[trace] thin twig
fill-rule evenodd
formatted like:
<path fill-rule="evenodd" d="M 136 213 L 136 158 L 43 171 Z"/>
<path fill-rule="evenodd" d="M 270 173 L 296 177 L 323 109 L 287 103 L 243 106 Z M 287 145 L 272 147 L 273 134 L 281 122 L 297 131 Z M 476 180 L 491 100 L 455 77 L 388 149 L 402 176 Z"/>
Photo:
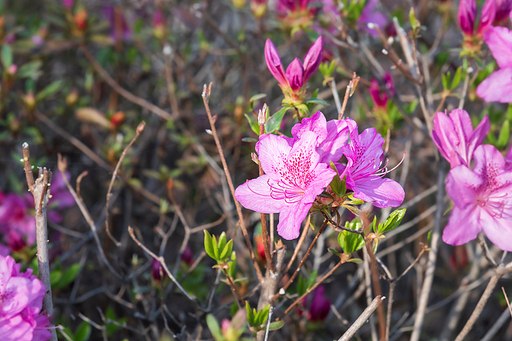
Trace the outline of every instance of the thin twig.
<path fill-rule="evenodd" d="M 461 341 L 465 338 L 472 328 L 474 324 L 480 315 L 482 311 L 494 289 L 499 279 L 503 275 L 496 273 L 491 279 L 488 284 L 478 303 L 470 317 L 466 323 L 462 330 L 456 338 L 455 341 Z"/>
<path fill-rule="evenodd" d="M 435 218 L 435 222 L 431 237 L 431 250 L 429 253 L 427 268 L 419 300 L 414 327 L 411 337 L 411 341 L 418 341 L 420 336 L 429 296 L 433 281 L 438 251 L 442 225 L 441 222 L 444 209 L 443 201 L 444 193 L 443 193 L 445 173 L 443 168 L 445 163 L 441 162 L 438 165 L 438 177 L 437 186 L 438 190 L 436 198 L 437 204 L 437 209 Z"/>
<path fill-rule="evenodd" d="M 280 289 L 278 293 L 275 294 L 271 301 L 274 301 L 282 295 L 284 295 L 284 294 L 287 289 L 292 283 L 310 254 L 314 246 L 320 235 L 327 225 L 327 220 L 324 220 L 324 222 L 318 231 L 317 234 L 313 240 L 306 253 L 301 261 L 298 266 L 296 270 L 284 286 Z"/>
<path fill-rule="evenodd" d="M 211 92 L 211 88 L 212 84 L 211 82 L 209 87 L 204 85 L 202 96 L 204 105 L 207 113 L 210 124 L 212 134 L 214 138 L 228 183 L 233 199 L 235 203 L 236 210 L 240 221 L 240 225 L 248 248 L 250 253 L 253 264 L 257 274 L 258 279 L 260 282 L 264 279 L 256 259 L 254 253 L 245 224 L 240 204 L 235 197 L 235 191 L 231 176 L 224 155 L 217 133 L 215 126 L 215 121 L 212 115 L 208 102 Z"/>
<path fill-rule="evenodd" d="M 503 286 L 502 289 L 507 305 L 508 308 L 510 312 L 510 313 L 512 317 L 512 308 L 509 301 L 505 290 Z"/>
<path fill-rule="evenodd" d="M 477 237 L 477 241 L 481 248 L 484 256 L 491 265 L 495 268 L 497 267 L 497 264 L 490 253 L 490 251 L 486 243 L 482 232 L 480 232 Z"/>
<path fill-rule="evenodd" d="M 140 247 L 154 259 L 160 262 L 160 263 L 164 269 L 167 275 L 180 290 L 187 298 L 193 302 L 195 302 L 195 297 L 189 295 L 186 291 L 175 278 L 167 266 L 165 262 L 165 258 L 157 256 L 156 254 L 152 252 L 143 244 L 136 238 L 133 228 L 129 225 L 128 230 L 128 231 L 131 237 L 139 247 Z"/>
<path fill-rule="evenodd" d="M 237 303 L 239 307 L 240 308 L 245 306 L 245 301 L 236 288 L 235 284 L 234 284 L 233 280 L 224 267 L 222 267 L 222 269 L 228 281 L 228 283 L 233 293 L 237 299 Z M 238 301 L 239 299 L 240 303 Z M 240 305 L 241 302 L 241 307 Z"/>
<path fill-rule="evenodd" d="M 22 146 L 23 160 L 28 187 L 33 196 L 34 200 L 36 227 L 37 255 L 39 274 L 41 280 L 45 286 L 45 294 L 43 300 L 43 308 L 47 316 L 51 317 L 53 313 L 53 308 L 48 249 L 47 215 L 48 191 L 50 185 L 52 173 L 45 168 L 39 168 L 39 177 L 34 181 L 30 159 L 29 145 L 25 142 Z M 55 328 L 49 328 L 52 341 L 57 341 L 57 337 Z"/>
<path fill-rule="evenodd" d="M 97 231 L 96 226 L 85 204 L 77 194 L 73 188 L 70 184 L 65 174 L 67 167 L 67 161 L 58 153 L 58 168 L 62 175 L 62 178 L 67 188 L 73 197 L 75 201 L 86 221 L 90 227 L 92 233 L 98 248 L 99 255 L 103 262 L 109 269 L 118 279 L 122 279 L 122 277 L 112 266 L 106 257 L 103 250 Z"/>
<path fill-rule="evenodd" d="M 330 276 L 334 273 L 334 271 L 340 267 L 341 265 L 345 263 L 347 259 L 345 257 L 341 257 L 340 261 L 325 275 L 301 296 L 294 301 L 285 311 L 280 317 L 275 320 L 277 321 L 281 320 L 284 316 L 290 312 L 293 307 L 294 307 L 300 302 L 310 293 L 313 291 L 323 282 Z"/>
<path fill-rule="evenodd" d="M 346 108 L 348 102 L 348 98 L 351 97 L 355 90 L 359 81 L 360 77 L 357 77 L 356 73 L 354 71 L 352 79 L 347 86 L 344 97 L 343 103 L 340 112 L 339 110 L 338 120 L 340 120 L 343 118 Z"/>
<path fill-rule="evenodd" d="M 129 101 L 134 103 L 154 113 L 160 117 L 165 120 L 171 120 L 174 118 L 169 113 L 155 105 L 139 97 L 134 95 L 119 85 L 106 71 L 97 61 L 90 52 L 85 45 L 81 45 L 81 49 L 93 67 L 103 80 L 108 84 L 119 94 Z"/>
<path fill-rule="evenodd" d="M 336 108 L 338 113 L 340 113 L 342 108 L 341 105 L 341 103 L 334 78 L 330 80 L 330 85 L 333 97 L 335 102 Z"/>
<path fill-rule="evenodd" d="M 145 126 L 145 122 L 143 121 L 137 126 L 135 135 L 127 146 L 123 151 L 118 161 L 113 173 L 108 189 L 106 197 L 106 211 L 105 228 L 108 236 L 111 240 L 117 247 L 121 247 L 121 243 L 119 242 L 113 237 L 109 228 L 109 208 L 111 196 L 112 189 L 117 175 L 120 167 L 128 151 L 143 131 Z"/>
<path fill-rule="evenodd" d="M 288 263 L 287 268 L 286 266 L 285 272 L 288 272 L 297 256 L 304 242 L 309 231 L 310 223 L 310 219 L 312 219 L 311 215 L 309 213 L 308 215 L 303 230 L 296 247 L 295 246 L 293 254 L 292 256 Z"/>
<path fill-rule="evenodd" d="M 357 331 L 362 327 L 377 308 L 384 301 L 386 297 L 380 296 L 376 296 L 371 303 L 363 312 L 351 326 L 337 341 L 350 341 Z"/>

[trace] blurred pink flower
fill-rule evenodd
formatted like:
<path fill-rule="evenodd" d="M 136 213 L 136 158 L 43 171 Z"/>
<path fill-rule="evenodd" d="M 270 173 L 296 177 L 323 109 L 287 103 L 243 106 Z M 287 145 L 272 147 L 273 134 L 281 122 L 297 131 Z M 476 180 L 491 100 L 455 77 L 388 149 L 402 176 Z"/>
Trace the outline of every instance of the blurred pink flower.
<path fill-rule="evenodd" d="M 494 22 L 496 24 L 505 23 L 508 19 L 511 13 L 512 9 L 512 0 L 495 0 L 496 4 L 496 12 Z"/>
<path fill-rule="evenodd" d="M 265 59 L 268 69 L 278 82 L 286 97 L 293 100 L 297 100 L 300 96 L 300 92 L 307 82 L 317 70 L 322 60 L 323 48 L 323 42 L 321 37 L 319 37 L 312 46 L 304 58 L 304 64 L 297 58 L 294 59 L 285 72 L 276 48 L 270 39 L 267 39 L 265 47 Z"/>
<path fill-rule="evenodd" d="M 51 334 L 46 327 L 49 324 L 48 317 L 40 315 L 45 289 L 44 284 L 33 275 L 31 268 L 24 273 L 20 272 L 21 265 L 16 263 L 10 256 L 4 257 L 0 255 L 0 339 L 3 341 L 27 341 L 38 340 L 45 341 L 51 339 Z"/>
<path fill-rule="evenodd" d="M 72 8 L 74 4 L 74 0 L 62 0 L 62 2 L 63 6 L 67 9 L 71 9 Z"/>
<path fill-rule="evenodd" d="M 380 90 L 380 86 L 377 80 L 373 78 L 372 85 L 369 90 L 370 90 L 370 94 L 375 105 L 379 107 L 386 107 L 388 99 L 388 96 L 386 92 Z M 392 78 L 389 73 L 385 73 L 383 77 L 383 81 L 387 89 L 388 89 L 393 96 L 395 93 L 394 86 Z"/>
<path fill-rule="evenodd" d="M 246 208 L 263 213 L 280 213 L 277 231 L 280 236 L 288 240 L 294 239 L 299 236 L 300 226 L 316 198 L 329 184 L 336 173 L 325 163 L 320 163 L 320 154 L 316 149 L 319 136 L 314 131 L 306 131 L 296 140 L 282 136 L 270 135 L 261 135 L 256 147 L 260 162 L 265 174 L 253 180 L 249 180 L 237 188 L 235 192 L 236 199 Z"/>
<path fill-rule="evenodd" d="M 475 163 L 472 171 L 467 165 L 460 165 L 452 169 L 448 175 L 446 185 L 447 193 L 454 203 L 453 209 L 448 223 L 443 232 L 443 240 L 447 243 L 453 245 L 460 245 L 476 238 L 479 232 L 483 231 L 489 239 L 499 248 L 506 251 L 512 251 L 512 171 L 507 171 L 505 160 L 502 154 L 492 145 L 482 145 L 475 149 L 474 157 Z"/>
<path fill-rule="evenodd" d="M 189 245 L 187 245 L 184 250 L 181 256 L 181 261 L 189 265 L 191 265 L 194 263 L 193 254 L 191 249 Z"/>
<path fill-rule="evenodd" d="M 109 23 L 110 25 L 110 36 L 115 42 L 119 38 L 122 40 L 131 40 L 132 32 L 121 10 L 116 12 L 116 8 L 112 6 L 104 6 L 102 9 L 102 13 Z M 118 30 L 118 26 L 119 24 L 119 33 Z"/>
<path fill-rule="evenodd" d="M 319 322 L 325 320 L 328 315 L 330 311 L 330 301 L 325 295 L 325 286 L 321 285 L 314 290 L 311 298 L 306 297 L 303 299 L 303 303 L 304 307 L 308 310 L 307 317 L 308 320 L 314 322 Z"/>
<path fill-rule="evenodd" d="M 158 260 L 154 259 L 152 259 L 152 269 L 151 273 L 154 280 L 159 281 L 166 277 L 165 271 L 161 264 Z"/>
<path fill-rule="evenodd" d="M 377 6 L 380 0 L 369 0 L 365 5 L 361 14 L 359 18 L 359 23 L 363 24 L 363 29 L 367 30 L 370 35 L 375 36 L 379 36 L 376 30 L 368 27 L 368 24 L 375 24 L 381 28 L 381 29 L 385 29 L 387 25 L 388 21 L 387 17 L 381 12 L 377 10 Z"/>
<path fill-rule="evenodd" d="M 403 202 L 405 195 L 404 190 L 400 184 L 393 180 L 382 177 L 391 171 L 387 169 L 387 163 L 382 167 L 384 152 L 382 148 L 384 140 L 375 128 L 369 128 L 359 134 L 356 122 L 351 119 L 347 118 L 346 121 L 349 127 L 350 133 L 350 143 L 343 148 L 343 153 L 347 159 L 347 165 L 336 164 L 341 179 L 347 177 L 346 184 L 348 188 L 354 191 L 354 197 L 368 202 L 373 202 L 373 205 L 380 208 L 389 207 L 397 207 Z"/>
<path fill-rule="evenodd" d="M 434 128 L 432 132 L 433 140 L 442 155 L 450 164 L 452 169 L 461 164 L 469 166 L 472 159 L 474 150 L 482 143 L 490 128 L 490 124 L 487 116 L 485 116 L 477 127 L 473 131 L 472 123 L 469 115 L 465 110 L 455 109 L 450 112 L 449 116 L 439 111 L 434 118 Z"/>
<path fill-rule="evenodd" d="M 31 206 L 29 202 L 23 197 L 13 194 L 7 194 L 0 203 L 0 232 L 4 233 L 4 238 L 12 250 L 17 251 L 24 247 L 26 245 L 32 245 L 35 241 L 36 236 L 35 225 L 35 219 L 33 215 L 29 213 Z"/>
<path fill-rule="evenodd" d="M 61 210 L 75 205 L 75 201 L 72 195 L 68 190 L 62 177 L 61 172 L 55 172 L 52 179 L 50 189 L 51 198 L 49 199 L 48 208 L 48 219 L 53 222 L 58 223 L 62 222 L 62 216 L 55 210 Z M 70 174 L 66 171 L 65 173 L 68 180 L 70 179 Z"/>
<path fill-rule="evenodd" d="M 487 30 L 484 39 L 497 62 L 500 69 L 494 72 L 480 83 L 476 90 L 477 94 L 487 102 L 512 103 L 512 31 L 505 27 L 492 27 Z"/>

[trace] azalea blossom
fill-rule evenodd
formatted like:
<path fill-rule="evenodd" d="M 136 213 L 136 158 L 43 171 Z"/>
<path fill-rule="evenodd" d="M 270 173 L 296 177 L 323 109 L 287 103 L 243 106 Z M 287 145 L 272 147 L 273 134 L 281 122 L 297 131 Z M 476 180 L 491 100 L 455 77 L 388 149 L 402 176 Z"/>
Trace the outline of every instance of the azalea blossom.
<path fill-rule="evenodd" d="M 512 9 L 512 0 L 495 0 L 496 7 L 496 11 L 495 15 L 494 24 L 500 24 L 504 23 L 505 25 L 511 13 Z"/>
<path fill-rule="evenodd" d="M 497 9 L 495 0 L 487 0 L 483 7 L 477 29 L 475 30 L 475 24 L 477 13 L 476 0 L 461 0 L 459 4 L 458 15 L 459 24 L 465 36 L 470 37 L 474 36 L 475 34 L 482 36 L 492 24 L 496 16 L 496 11 Z"/>
<path fill-rule="evenodd" d="M 30 341 L 34 340 L 45 341 L 51 339 L 51 334 L 47 328 L 49 321 L 45 315 L 40 315 L 43 300 L 45 293 L 45 285 L 32 274 L 32 270 L 28 269 L 25 273 L 20 272 L 21 265 L 16 263 L 10 256 L 4 257 L 0 255 L 0 339 L 4 341 Z"/>
<path fill-rule="evenodd" d="M 487 44 L 497 62 L 500 69 L 494 72 L 480 83 L 476 90 L 477 94 L 487 102 L 512 103 L 512 31 L 505 27 L 491 27 L 484 36 L 484 40 Z"/>
<path fill-rule="evenodd" d="M 473 131 L 472 123 L 469 115 L 465 110 L 456 109 L 450 112 L 449 116 L 439 111 L 434 118 L 434 128 L 432 132 L 432 137 L 434 142 L 442 155 L 450 164 L 452 168 L 462 164 L 469 166 L 474 151 L 483 141 L 490 129 L 490 124 L 487 116 L 485 116 L 477 127 Z"/>
<path fill-rule="evenodd" d="M 307 310 L 307 319 L 312 322 L 319 322 L 325 320 L 329 314 L 330 310 L 330 302 L 329 298 L 325 294 L 325 286 L 321 285 L 315 289 L 310 297 L 305 297 L 302 302 L 304 306 Z M 302 316 L 302 310 L 298 313 Z"/>
<path fill-rule="evenodd" d="M 287 68 L 285 72 L 279 55 L 276 48 L 270 39 L 267 39 L 265 47 L 265 57 L 266 63 L 271 74 L 275 77 L 284 93 L 286 99 L 293 101 L 299 100 L 303 95 L 303 89 L 307 82 L 317 70 L 322 60 L 323 50 L 323 42 L 321 37 L 319 37 L 312 46 L 304 58 L 304 64 L 297 58 L 294 59 Z"/>
<path fill-rule="evenodd" d="M 295 139 L 300 139 L 306 131 L 312 131 L 318 135 L 317 144 L 317 151 L 320 155 L 319 162 L 329 163 L 330 161 L 337 162 L 343 155 L 343 147 L 347 144 L 349 136 L 349 131 L 348 126 L 345 120 L 333 120 L 327 121 L 323 113 L 318 110 L 312 117 L 303 119 L 302 122 L 297 124 L 292 127 L 292 134 Z"/>
<path fill-rule="evenodd" d="M 317 141 L 319 137 L 314 131 L 304 131 L 298 139 L 288 138 L 283 136 L 269 135 L 261 135 L 256 147 L 260 162 L 265 174 L 255 179 L 250 180 L 238 187 L 235 192 L 236 199 L 246 208 L 263 213 L 279 213 L 279 223 L 277 227 L 278 234 L 285 239 L 289 240 L 297 238 L 300 232 L 300 226 L 316 198 L 329 184 L 336 173 L 325 163 L 320 162 L 320 155 L 317 149 Z"/>
<path fill-rule="evenodd" d="M 346 119 L 350 132 L 350 143 L 343 148 L 343 153 L 347 159 L 347 165 L 337 164 L 336 167 L 342 180 L 346 175 L 346 182 L 347 188 L 351 189 L 354 193 L 354 197 L 369 202 L 373 202 L 374 206 L 381 208 L 386 207 L 397 207 L 403 202 L 405 195 L 404 189 L 396 181 L 382 177 L 390 171 L 386 169 L 387 163 L 382 167 L 384 152 L 382 148 L 385 141 L 375 128 L 369 128 L 359 134 L 356 122 L 350 119 Z"/>
<path fill-rule="evenodd" d="M 7 194 L 0 203 L 0 232 L 2 232 L 5 240 L 9 245 L 12 250 L 17 251 L 21 249 L 26 245 L 31 245 L 35 243 L 36 236 L 35 225 L 35 218 L 29 211 L 33 206 L 26 198 L 15 194 Z"/>
<path fill-rule="evenodd" d="M 447 193 L 454 203 L 453 209 L 448 223 L 443 233 L 443 240 L 447 243 L 453 245 L 460 245 L 476 238 L 479 232 L 483 231 L 490 241 L 503 250 L 512 252 L 512 172 L 507 170 L 505 160 L 501 153 L 492 145 L 481 145 L 474 151 L 475 169 L 471 170 L 467 165 L 462 164 L 454 168 L 449 172 L 446 185 Z"/>
<path fill-rule="evenodd" d="M 380 90 L 380 86 L 377 80 L 373 78 L 372 85 L 369 89 L 374 104 L 378 107 L 385 108 L 387 104 L 388 100 L 388 96 L 386 92 Z M 383 77 L 383 81 L 386 87 L 390 92 L 393 96 L 395 93 L 394 86 L 392 77 L 389 73 L 385 73 Z"/>

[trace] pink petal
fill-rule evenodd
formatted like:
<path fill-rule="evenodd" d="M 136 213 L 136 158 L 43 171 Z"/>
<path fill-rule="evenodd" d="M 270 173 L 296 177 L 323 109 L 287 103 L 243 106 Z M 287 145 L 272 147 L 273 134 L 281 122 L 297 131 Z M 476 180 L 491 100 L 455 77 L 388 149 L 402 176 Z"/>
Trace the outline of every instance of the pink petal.
<path fill-rule="evenodd" d="M 512 103 L 512 68 L 504 68 L 494 72 L 488 77 L 483 81 L 481 82 L 476 91 L 479 97 L 483 98 L 487 102 Z"/>
<path fill-rule="evenodd" d="M 479 210 L 480 214 L 478 221 L 480 223 L 485 234 L 489 239 L 492 242 L 500 249 L 506 251 L 512 251 L 512 227 L 511 222 L 512 212 L 512 208 L 509 203 L 507 207 L 501 216 L 492 215 L 491 216 L 487 210 Z"/>
<path fill-rule="evenodd" d="M 485 178 L 488 182 L 492 183 L 494 179 L 497 175 L 505 170 L 505 161 L 503 156 L 494 146 L 490 145 L 480 145 L 475 151 L 474 155 L 475 163 L 473 169 L 474 172 Z"/>
<path fill-rule="evenodd" d="M 301 123 L 298 123 L 293 126 L 291 131 L 292 135 L 296 139 L 301 138 L 303 133 L 307 131 L 311 131 L 317 134 L 320 140 L 326 139 L 327 133 L 327 128 L 326 126 L 327 122 L 325 117 L 322 112 L 318 111 L 312 116 L 303 119 Z"/>
<path fill-rule="evenodd" d="M 470 206 L 466 209 L 461 209 L 455 206 L 452 211 L 449 221 L 443 232 L 442 240 L 446 243 L 452 245 L 461 245 L 476 238 L 478 234 L 481 230 L 481 226 L 478 221 L 478 210 L 475 210 L 475 207 Z"/>
<path fill-rule="evenodd" d="M 484 4 L 481 13 L 480 22 L 477 29 L 477 34 L 483 35 L 491 26 L 495 18 L 496 12 L 496 4 L 495 0 L 487 0 Z"/>
<path fill-rule="evenodd" d="M 304 71 L 303 82 L 306 83 L 312 76 L 317 70 L 322 60 L 323 52 L 323 42 L 322 37 L 318 37 L 317 39 L 310 49 L 306 55 L 304 59 Z"/>
<path fill-rule="evenodd" d="M 455 205 L 461 209 L 465 209 L 469 205 L 474 205 L 477 197 L 477 189 L 484 184 L 484 179 L 464 165 L 459 165 L 450 171 L 447 177 L 446 188 L 448 196 L 454 201 Z"/>
<path fill-rule="evenodd" d="M 511 171 L 512 169 L 512 146 L 511 146 L 506 156 L 505 162 L 506 161 L 505 167 L 507 171 Z"/>
<path fill-rule="evenodd" d="M 278 82 L 280 84 L 284 86 L 288 86 L 288 82 L 285 75 L 284 69 L 281 62 L 278 52 L 271 40 L 267 39 L 264 52 L 265 58 L 266 63 L 269 70 Z"/>
<path fill-rule="evenodd" d="M 487 44 L 498 64 L 500 68 L 512 68 L 512 31 L 505 27 L 490 27 L 484 36 L 484 40 Z"/>
<path fill-rule="evenodd" d="M 295 91 L 299 90 L 304 84 L 304 70 L 303 66 L 301 62 L 298 58 L 295 58 L 286 70 L 286 77 L 288 81 L 290 88 Z"/>
<path fill-rule="evenodd" d="M 405 196 L 404 190 L 400 184 L 393 180 L 386 178 L 382 178 L 378 176 L 373 176 L 356 180 L 355 181 L 355 186 L 351 188 L 354 192 L 354 197 L 369 202 L 373 202 L 373 205 L 380 208 L 389 207 L 397 207 L 401 205 Z"/>
<path fill-rule="evenodd" d="M 475 19 L 477 13 L 476 2 L 475 0 L 461 0 L 459 6 L 458 12 L 458 16 L 459 24 L 463 32 L 467 35 L 472 35 L 474 31 L 474 27 Z"/>
<path fill-rule="evenodd" d="M 0 339 L 3 341 L 32 341 L 33 337 L 33 326 L 28 322 L 23 320 L 22 315 L 17 315 L 8 319 L 0 319 Z"/>
<path fill-rule="evenodd" d="M 297 203 L 283 208 L 279 215 L 279 222 L 277 226 L 277 233 L 283 238 L 287 240 L 295 239 L 299 237 L 301 224 L 306 217 L 308 212 L 313 203 L 307 204 L 300 202 Z"/>
<path fill-rule="evenodd" d="M 329 185 L 336 174 L 336 172 L 330 168 L 329 164 L 323 163 L 318 163 L 316 167 L 312 170 L 313 178 L 309 185 L 304 192 L 304 197 L 302 201 L 306 204 L 313 203 L 317 196 L 321 194 L 328 185 Z"/>
<path fill-rule="evenodd" d="M 292 148 L 293 143 L 293 139 L 281 136 L 264 134 L 260 136 L 259 142 L 256 145 L 256 151 L 259 156 L 259 160 L 264 171 L 269 177 L 278 182 L 281 176 L 278 172 L 278 170 L 284 168 L 285 166 L 283 161 L 287 158 Z"/>
<path fill-rule="evenodd" d="M 275 200 L 270 195 L 271 189 L 268 182 L 272 181 L 269 176 L 265 174 L 255 179 L 250 180 L 238 187 L 235 191 L 235 197 L 240 203 L 244 207 L 260 213 L 277 213 L 283 209 L 286 205 L 285 200 Z"/>

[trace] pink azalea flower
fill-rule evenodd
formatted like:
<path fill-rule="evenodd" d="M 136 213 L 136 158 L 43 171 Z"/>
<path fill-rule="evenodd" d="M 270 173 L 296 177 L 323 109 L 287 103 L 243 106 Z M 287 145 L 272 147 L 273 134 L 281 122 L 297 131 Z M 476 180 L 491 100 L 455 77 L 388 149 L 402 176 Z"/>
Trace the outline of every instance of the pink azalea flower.
<path fill-rule="evenodd" d="M 39 314 L 41 310 L 43 298 L 45 293 L 45 285 L 32 274 L 32 270 L 28 269 L 24 274 L 20 272 L 21 265 L 16 263 L 10 256 L 4 257 L 0 255 L 0 303 L 0 339 L 4 341 L 27 341 L 36 340 L 45 341 L 51 338 L 50 332 L 45 328 L 48 323 L 48 318 Z"/>
<path fill-rule="evenodd" d="M 303 301 L 303 305 L 308 309 L 307 320 L 314 322 L 319 322 L 325 320 L 328 315 L 330 311 L 330 300 L 325 295 L 325 288 L 322 284 L 316 289 L 314 290 L 312 296 L 308 302 L 307 296 Z"/>
<path fill-rule="evenodd" d="M 317 70 L 322 60 L 323 50 L 323 42 L 321 37 L 319 37 L 312 46 L 304 58 L 304 64 L 297 58 L 294 59 L 285 72 L 276 48 L 270 39 L 267 39 L 265 47 L 265 59 L 269 70 L 276 79 L 287 97 L 287 94 L 295 100 L 299 97 L 300 90 L 305 86 L 307 82 Z"/>
<path fill-rule="evenodd" d="M 250 180 L 238 187 L 235 192 L 235 197 L 245 208 L 264 213 L 279 213 L 279 223 L 277 227 L 278 234 L 285 239 L 290 240 L 299 237 L 300 226 L 316 198 L 329 184 L 336 173 L 325 163 L 320 163 L 320 155 L 317 149 L 318 135 L 311 131 L 304 131 L 299 139 L 295 139 L 273 135 L 261 135 L 256 147 L 260 162 L 265 174 L 255 179 Z"/>
<path fill-rule="evenodd" d="M 74 4 L 74 0 L 62 0 L 62 5 L 63 3 L 64 8 L 69 9 L 71 9 L 72 8 Z"/>
<path fill-rule="evenodd" d="M 4 240 L 8 243 L 12 250 L 17 251 L 24 247 L 26 244 L 31 245 L 35 242 L 36 237 L 35 224 L 35 217 L 28 212 L 31 207 L 29 202 L 23 197 L 13 194 L 7 194 L 1 204 L 0 202 L 0 230 L 4 235 Z"/>
<path fill-rule="evenodd" d="M 479 232 L 483 231 L 492 242 L 501 249 L 507 251 L 512 251 L 512 172 L 506 170 L 505 160 L 501 153 L 492 145 L 480 145 L 474 152 L 475 165 L 473 170 L 462 164 L 452 169 L 448 175 L 446 187 L 448 194 L 453 201 L 454 205 L 448 224 L 443 233 L 443 240 L 447 243 L 453 245 L 460 245 L 476 238 Z"/>
<path fill-rule="evenodd" d="M 163 267 L 159 261 L 155 259 L 152 259 L 152 269 L 151 273 L 154 280 L 159 281 L 166 276 L 165 271 Z"/>
<path fill-rule="evenodd" d="M 379 107 L 386 107 L 388 99 L 388 96 L 386 92 L 380 90 L 380 86 L 377 80 L 373 78 L 372 85 L 369 90 L 370 90 L 370 94 L 375 105 Z M 383 82 L 384 80 L 385 85 L 394 96 L 394 92 L 395 93 L 393 81 L 391 76 L 389 73 L 385 73 L 383 77 Z"/>
<path fill-rule="evenodd" d="M 347 166 L 339 164 L 336 165 L 341 178 L 347 177 L 346 183 L 348 188 L 354 192 L 354 197 L 369 202 L 373 202 L 374 206 L 381 208 L 386 207 L 397 207 L 403 202 L 405 195 L 404 190 L 396 181 L 382 177 L 389 172 L 385 166 L 381 168 L 384 152 L 382 148 L 385 141 L 375 128 L 369 128 L 359 134 L 356 122 L 350 119 L 346 119 L 350 132 L 350 141 L 348 145 L 343 148 L 343 152 L 347 159 Z"/>
<path fill-rule="evenodd" d="M 487 102 L 512 103 L 512 31 L 505 27 L 490 27 L 484 37 L 484 40 L 489 47 L 500 69 L 494 72 L 488 77 L 480 83 L 476 90 L 477 94 Z"/>
<path fill-rule="evenodd" d="M 368 27 L 368 24 L 374 24 L 381 28 L 385 28 L 388 22 L 387 17 L 381 12 L 376 9 L 376 8 L 380 0 L 369 0 L 365 5 L 361 14 L 359 18 L 359 23 L 364 24 L 363 29 L 367 30 L 370 35 L 374 36 L 378 36 L 377 31 Z"/>
<path fill-rule="evenodd" d="M 301 123 L 296 124 L 292 129 L 292 135 L 296 140 L 301 138 L 305 132 L 312 131 L 318 135 L 317 144 L 317 151 L 320 155 L 319 162 L 328 163 L 331 161 L 338 161 L 343 155 L 343 148 L 348 141 L 349 133 L 348 126 L 345 120 L 334 120 L 326 121 L 326 119 L 322 112 L 318 111 L 312 117 L 303 119 Z"/>
<path fill-rule="evenodd" d="M 488 133 L 490 129 L 490 124 L 487 116 L 485 116 L 478 126 L 473 131 L 472 123 L 469 115 L 465 110 L 455 109 L 448 116 L 444 113 L 438 112 L 434 118 L 434 128 L 432 132 L 433 140 L 442 155 L 450 164 L 452 169 L 461 164 L 469 166 L 475 149 L 481 144 Z"/>
<path fill-rule="evenodd" d="M 48 203 L 49 210 L 48 211 L 48 219 L 53 222 L 58 223 L 62 222 L 62 216 L 55 210 L 61 210 L 75 205 L 75 201 L 73 197 L 67 188 L 60 172 L 55 172 L 52 179 L 51 184 L 50 191 L 51 197 Z M 65 172 L 67 180 L 71 179 L 68 171 Z"/>
<path fill-rule="evenodd" d="M 10 253 L 10 248 L 0 243 L 0 256 L 8 256 Z"/>
<path fill-rule="evenodd" d="M 477 30 L 477 35 L 481 35 L 485 34 L 487 30 L 491 27 L 492 27 L 492 23 L 494 22 L 496 14 L 496 4 L 495 0 L 487 0 L 484 4 L 481 15 L 479 24 Z"/>

